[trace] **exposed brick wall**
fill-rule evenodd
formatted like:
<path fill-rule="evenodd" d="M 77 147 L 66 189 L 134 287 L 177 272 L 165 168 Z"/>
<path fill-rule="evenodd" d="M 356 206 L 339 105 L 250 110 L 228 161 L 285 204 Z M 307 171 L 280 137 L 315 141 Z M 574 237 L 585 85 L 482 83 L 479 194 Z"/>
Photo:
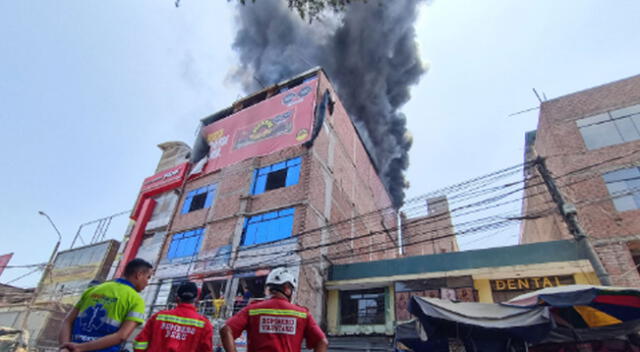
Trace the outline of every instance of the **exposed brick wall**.
<path fill-rule="evenodd" d="M 592 150 L 588 150 L 577 126 L 576 120 L 608 111 L 640 103 L 640 75 L 543 102 L 541 108 L 535 146 L 535 151 L 541 156 L 547 158 L 547 165 L 564 195 L 567 201 L 577 205 L 579 220 L 588 235 L 594 239 L 613 238 L 640 234 L 640 210 L 618 212 L 614 207 L 601 174 L 620 168 L 640 165 L 640 141 L 625 143 Z M 598 246 L 596 250 L 615 284 L 640 287 L 640 275 L 633 270 L 635 266 L 626 244 Z M 541 219 L 524 222 L 521 241 L 525 243 L 570 237 L 558 216 L 547 216 Z M 534 197 L 530 195 L 544 193 L 544 185 L 528 189 L 524 207 L 527 214 L 553 206 L 547 193 Z M 528 185 L 541 182 L 538 174 Z M 621 278 L 622 273 L 630 273 Z"/>
<path fill-rule="evenodd" d="M 202 245 L 201 253 L 211 252 L 220 247 L 239 243 L 241 234 L 238 230 L 238 224 L 249 216 L 286 207 L 295 207 L 293 234 L 298 240 L 297 252 L 301 262 L 297 303 L 307 306 L 315 317 L 322 322 L 324 315 L 324 293 L 323 284 L 329 265 L 394 258 L 398 256 L 396 212 L 391 205 L 391 200 L 357 134 L 354 126 L 326 77 L 320 73 L 317 103 L 328 88 L 335 103 L 333 114 L 328 112 L 319 134 L 311 146 L 295 146 L 264 156 L 252 158 L 227 167 L 219 171 L 198 177 L 187 182 L 178 204 L 180 210 L 189 191 L 211 184 L 217 184 L 217 192 L 214 205 L 211 209 L 203 209 L 184 214 L 177 212 L 169 231 L 171 235 L 191 228 L 206 227 L 206 235 Z M 300 180 L 297 185 L 273 190 L 254 196 L 250 195 L 250 187 L 255 169 L 298 156 L 302 157 Z M 416 249 L 410 253 L 423 254 L 453 250 L 452 239 L 446 239 L 432 244 L 421 243 L 411 247 Z M 221 271 L 227 269 L 210 267 L 199 264 L 196 269 L 201 273 Z M 444 223 L 447 233 L 451 232 L 450 218 L 446 214 Z M 416 222 L 408 228 L 420 228 L 424 230 L 427 225 Z M 268 268 L 272 266 L 269 261 L 264 261 L 261 268 Z"/>

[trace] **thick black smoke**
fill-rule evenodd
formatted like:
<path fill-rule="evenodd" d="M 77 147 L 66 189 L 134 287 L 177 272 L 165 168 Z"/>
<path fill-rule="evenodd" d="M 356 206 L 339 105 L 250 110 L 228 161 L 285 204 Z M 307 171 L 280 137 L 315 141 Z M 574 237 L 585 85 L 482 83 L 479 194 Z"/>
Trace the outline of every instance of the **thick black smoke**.
<path fill-rule="evenodd" d="M 425 69 L 420 59 L 416 44 L 414 23 L 416 19 L 419 0 L 381 0 L 364 3 L 357 2 L 348 6 L 344 13 L 325 16 L 309 24 L 288 9 L 284 0 L 262 0 L 239 7 L 239 28 L 233 46 L 239 54 L 241 63 L 234 76 L 242 80 L 244 89 L 250 92 L 260 89 L 262 85 L 269 85 L 287 79 L 315 66 L 323 66 L 338 91 L 339 96 L 358 128 L 393 200 L 395 206 L 400 206 L 403 202 L 406 185 L 404 173 L 409 164 L 408 151 L 411 146 L 411 138 L 406 128 L 406 117 L 397 110 L 410 99 L 409 87 L 418 82 Z"/>

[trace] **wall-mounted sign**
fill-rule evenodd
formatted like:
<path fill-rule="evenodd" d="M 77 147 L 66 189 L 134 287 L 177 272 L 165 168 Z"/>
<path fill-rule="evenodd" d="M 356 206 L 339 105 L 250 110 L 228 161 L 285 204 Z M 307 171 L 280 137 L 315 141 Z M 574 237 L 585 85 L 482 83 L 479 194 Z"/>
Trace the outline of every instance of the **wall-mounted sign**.
<path fill-rule="evenodd" d="M 44 276 L 41 283 L 42 287 L 36 301 L 58 301 L 62 299 L 65 303 L 75 302 L 79 295 L 81 295 L 91 282 L 93 280 L 101 281 L 105 280 L 115 257 L 120 242 L 113 240 L 103 242 L 82 247 L 75 248 L 58 253 L 52 268 L 48 275 Z"/>
<path fill-rule="evenodd" d="M 544 288 L 565 285 L 574 284 L 575 281 L 572 275 L 566 275 L 564 276 L 546 276 L 538 277 L 516 278 L 494 280 L 490 280 L 491 287 L 493 291 L 521 291 L 536 290 Z"/>
<path fill-rule="evenodd" d="M 180 186 L 185 176 L 189 166 L 188 162 L 184 163 L 172 168 L 158 173 L 152 176 L 146 178 L 143 182 L 139 196 L 131 216 L 132 219 L 137 220 L 140 214 L 141 206 L 145 199 L 149 198 L 156 195 L 176 188 Z"/>
<path fill-rule="evenodd" d="M 204 172 L 209 173 L 246 159 L 257 156 L 266 155 L 287 147 L 303 143 L 309 140 L 313 124 L 318 78 L 303 83 L 293 88 L 237 112 L 221 120 L 204 127 L 202 132 L 209 145 L 208 161 Z"/>
<path fill-rule="evenodd" d="M 154 175 L 145 179 L 143 182 L 140 193 L 145 194 L 152 193 L 157 194 L 176 187 L 179 185 L 185 175 L 188 163 L 184 163 L 182 164 Z"/>

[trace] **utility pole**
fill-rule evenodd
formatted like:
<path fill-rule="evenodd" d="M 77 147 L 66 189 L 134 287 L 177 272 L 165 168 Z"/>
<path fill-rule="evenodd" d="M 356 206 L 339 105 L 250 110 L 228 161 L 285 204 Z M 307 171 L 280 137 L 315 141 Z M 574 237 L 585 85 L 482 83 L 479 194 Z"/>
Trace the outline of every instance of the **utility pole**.
<path fill-rule="evenodd" d="M 595 250 L 578 221 L 577 214 L 577 210 L 574 204 L 566 203 L 562 194 L 556 185 L 546 165 L 546 160 L 542 157 L 538 157 L 535 162 L 538 170 L 547 188 L 558 208 L 571 234 L 576 241 L 580 250 L 586 254 L 587 258 L 593 267 L 602 285 L 611 286 L 610 278 Z"/>

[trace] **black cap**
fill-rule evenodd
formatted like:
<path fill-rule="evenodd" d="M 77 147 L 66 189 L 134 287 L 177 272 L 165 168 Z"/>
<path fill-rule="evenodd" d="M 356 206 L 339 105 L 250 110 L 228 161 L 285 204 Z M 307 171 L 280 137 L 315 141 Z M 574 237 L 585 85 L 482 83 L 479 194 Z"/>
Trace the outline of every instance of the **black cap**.
<path fill-rule="evenodd" d="M 198 289 L 196 284 L 192 282 L 185 282 L 180 285 L 180 286 L 177 291 L 177 296 L 183 301 L 191 301 L 197 297 L 198 293 Z"/>

